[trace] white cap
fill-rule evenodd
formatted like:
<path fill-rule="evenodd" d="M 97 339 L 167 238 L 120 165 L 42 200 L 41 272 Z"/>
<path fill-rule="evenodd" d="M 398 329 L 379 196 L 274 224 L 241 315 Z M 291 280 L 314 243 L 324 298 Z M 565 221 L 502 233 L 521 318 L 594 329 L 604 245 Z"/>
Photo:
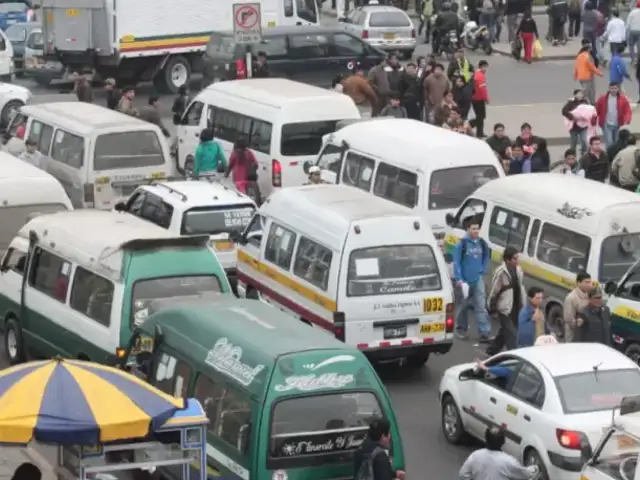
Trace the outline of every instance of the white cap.
<path fill-rule="evenodd" d="M 311 166 L 308 171 L 309 174 L 320 173 L 321 170 L 320 169 L 318 166 Z"/>

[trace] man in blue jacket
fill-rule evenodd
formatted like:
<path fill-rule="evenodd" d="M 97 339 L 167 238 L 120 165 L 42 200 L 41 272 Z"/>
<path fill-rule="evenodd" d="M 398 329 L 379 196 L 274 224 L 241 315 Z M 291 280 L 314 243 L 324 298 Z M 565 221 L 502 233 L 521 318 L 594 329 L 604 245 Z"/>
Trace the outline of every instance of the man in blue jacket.
<path fill-rule="evenodd" d="M 609 76 L 609 81 L 616 84 L 621 85 L 625 79 L 630 80 L 630 77 L 627 66 L 624 60 L 621 55 L 623 51 L 623 47 L 611 45 L 612 49 L 612 57 L 610 61 Z"/>
<path fill-rule="evenodd" d="M 473 308 L 481 343 L 488 341 L 491 331 L 491 327 L 486 306 L 486 297 L 483 277 L 487 272 L 491 253 L 489 247 L 485 241 L 479 237 L 480 223 L 477 217 L 465 219 L 466 234 L 457 245 L 453 253 L 454 273 L 454 283 L 462 293 L 463 299 L 456 314 L 456 337 L 461 338 L 466 338 L 468 327 L 468 309 Z"/>
<path fill-rule="evenodd" d="M 541 307 L 544 298 L 543 289 L 534 286 L 529 288 L 527 292 L 527 303 L 520 311 L 518 317 L 518 326 L 517 343 L 518 347 L 527 347 L 534 346 L 537 338 L 542 335 L 549 334 L 549 330 L 544 317 Z"/>

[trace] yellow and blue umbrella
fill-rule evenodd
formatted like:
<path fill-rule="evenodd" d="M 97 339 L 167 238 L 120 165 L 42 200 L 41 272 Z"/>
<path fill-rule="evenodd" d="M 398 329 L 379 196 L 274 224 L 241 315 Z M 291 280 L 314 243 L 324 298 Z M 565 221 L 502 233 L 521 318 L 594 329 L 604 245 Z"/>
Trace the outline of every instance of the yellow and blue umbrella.
<path fill-rule="evenodd" d="M 0 371 L 0 443 L 26 444 L 33 440 L 41 442 L 62 444 L 89 445 L 145 437 L 153 430 L 163 425 L 178 410 L 184 407 L 183 399 L 175 398 L 160 391 L 132 375 L 117 369 L 93 363 L 78 360 L 54 359 L 23 364 Z"/>

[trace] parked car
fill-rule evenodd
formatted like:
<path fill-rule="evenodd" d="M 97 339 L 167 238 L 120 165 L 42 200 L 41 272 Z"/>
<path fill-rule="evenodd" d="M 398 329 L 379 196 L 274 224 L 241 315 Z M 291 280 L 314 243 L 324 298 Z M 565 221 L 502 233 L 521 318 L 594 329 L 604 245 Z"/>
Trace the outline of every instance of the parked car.
<path fill-rule="evenodd" d="M 27 44 L 31 37 L 39 35 L 42 39 L 42 29 L 40 23 L 36 22 L 22 22 L 11 25 L 4 31 L 13 47 L 14 55 L 13 59 L 16 77 L 20 77 L 24 76 L 24 70 L 25 52 Z"/>
<path fill-rule="evenodd" d="M 364 40 L 372 46 L 390 52 L 400 52 L 407 59 L 411 58 L 416 48 L 416 30 L 412 20 L 406 12 L 396 7 L 379 5 L 368 5 L 356 9 L 350 12 L 347 17 L 338 19 L 346 31 Z"/>
<path fill-rule="evenodd" d="M 18 85 L 12 83 L 0 82 L 0 127 L 7 127 L 10 121 L 18 109 L 26 104 L 28 100 L 32 95 L 31 91 L 28 88 Z"/>
<path fill-rule="evenodd" d="M 247 74 L 246 63 L 247 48 L 254 56 L 260 51 L 267 54 L 269 73 L 271 77 L 281 77 L 322 87 L 330 87 L 332 79 L 339 74 L 347 74 L 358 61 L 367 69 L 379 63 L 385 56 L 384 52 L 343 29 L 313 26 L 296 26 L 294 27 L 277 27 L 266 29 L 263 33 L 263 39 L 260 43 L 245 45 L 236 43 L 232 32 L 225 33 L 215 32 L 211 35 L 204 57 L 204 78 L 205 86 L 213 82 L 245 78 Z"/>
<path fill-rule="evenodd" d="M 5 30 L 13 24 L 27 22 L 35 21 L 36 17 L 35 10 L 39 8 L 39 5 L 34 5 L 31 0 L 24 0 L 10 1 L 2 0 L 0 3 L 0 29 Z"/>

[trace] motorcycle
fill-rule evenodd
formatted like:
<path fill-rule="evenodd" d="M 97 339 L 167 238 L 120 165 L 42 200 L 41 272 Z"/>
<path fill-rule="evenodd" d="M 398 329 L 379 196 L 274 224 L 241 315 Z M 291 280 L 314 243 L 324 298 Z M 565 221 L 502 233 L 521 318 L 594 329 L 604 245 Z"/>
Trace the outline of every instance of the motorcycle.
<path fill-rule="evenodd" d="M 490 55 L 493 51 L 492 45 L 490 40 L 489 31 L 486 26 L 479 26 L 473 21 L 468 21 L 463 28 L 462 37 L 462 42 L 464 46 L 474 51 L 481 48 L 485 54 Z"/>
<path fill-rule="evenodd" d="M 455 52 L 460 48 L 457 32 L 454 30 L 450 30 L 443 36 L 441 48 L 441 52 L 445 54 L 447 60 L 451 61 L 453 59 Z"/>

